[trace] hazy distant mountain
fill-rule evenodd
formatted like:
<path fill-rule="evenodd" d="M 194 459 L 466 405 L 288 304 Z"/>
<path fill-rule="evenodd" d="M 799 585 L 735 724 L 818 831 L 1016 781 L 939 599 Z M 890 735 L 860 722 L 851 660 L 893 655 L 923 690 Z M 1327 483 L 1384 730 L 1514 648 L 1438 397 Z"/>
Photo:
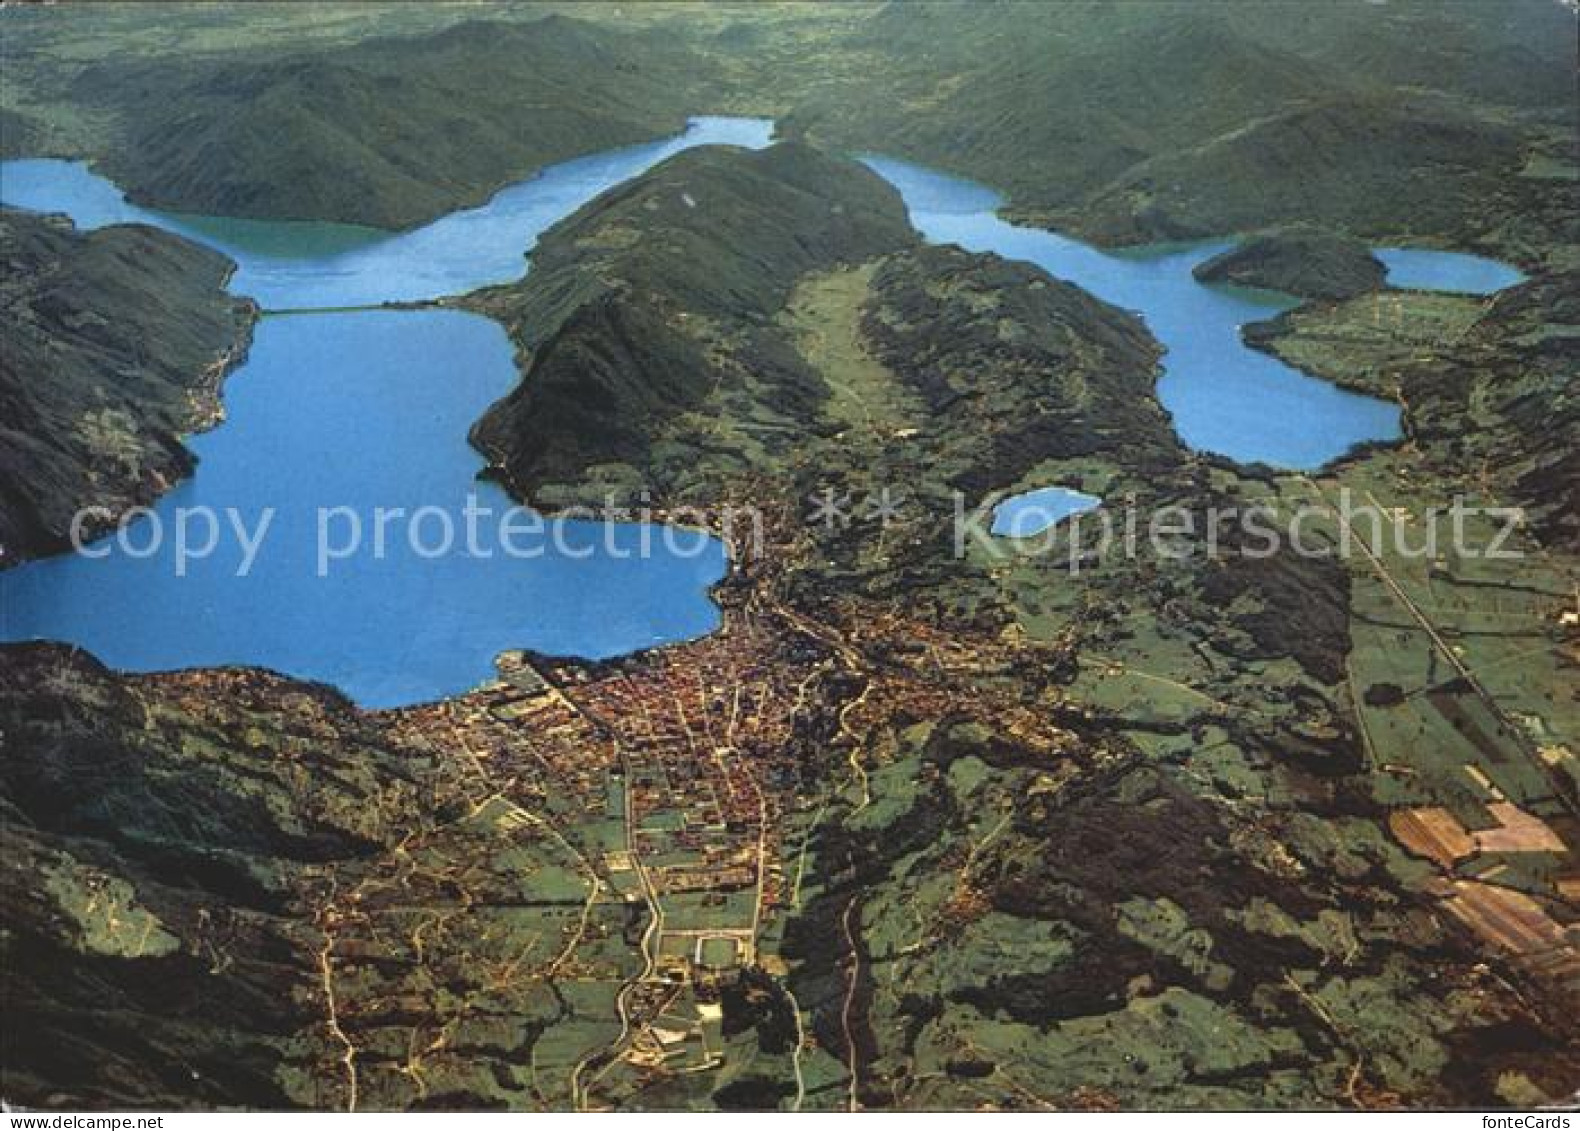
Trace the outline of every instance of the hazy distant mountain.
<path fill-rule="evenodd" d="M 1377 232 L 1414 231 L 1450 240 L 1487 179 L 1511 177 L 1531 145 L 1561 150 L 1573 134 L 1574 12 L 1548 0 L 1497 3 L 1173 4 L 1094 1 L 1075 3 L 906 3 L 870 9 L 667 10 L 663 19 L 608 6 L 577 7 L 578 18 L 472 22 L 305 49 L 235 47 L 182 56 L 106 57 L 84 68 L 79 56 L 23 41 L 30 99 L 71 127 L 71 137 L 139 200 L 173 208 L 237 215 L 347 220 L 386 226 L 407 226 L 480 198 L 551 161 L 675 131 L 688 113 L 750 109 L 833 147 L 890 152 L 964 174 L 1005 191 L 1017 215 L 1111 242 L 1305 220 Z M 54 133 L 17 119 L 12 150 Z"/>
<path fill-rule="evenodd" d="M 1218 233 L 1302 219 L 1372 233 L 1410 231 L 1452 239 L 1485 203 L 1490 182 L 1515 176 L 1531 143 L 1562 147 L 1573 135 L 1574 15 L 1545 0 L 1502 5 L 1394 3 L 1282 4 L 901 4 L 876 14 L 861 45 L 878 59 L 847 84 L 827 84 L 796 103 L 790 126 L 834 142 L 907 156 L 972 176 L 1007 191 L 1014 214 L 1108 243 Z"/>

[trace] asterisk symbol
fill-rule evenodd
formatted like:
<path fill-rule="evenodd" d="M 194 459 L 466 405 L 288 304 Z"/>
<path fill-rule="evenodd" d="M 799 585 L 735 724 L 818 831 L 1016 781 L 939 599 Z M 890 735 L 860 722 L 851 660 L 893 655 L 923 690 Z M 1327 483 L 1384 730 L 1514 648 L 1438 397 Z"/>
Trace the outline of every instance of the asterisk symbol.
<path fill-rule="evenodd" d="M 849 493 L 837 494 L 833 488 L 826 488 L 820 493 L 806 497 L 812 506 L 806 517 L 807 523 L 822 523 L 826 529 L 832 529 L 837 525 L 843 525 L 849 522 L 851 497 Z"/>
<path fill-rule="evenodd" d="M 870 496 L 867 501 L 867 516 L 879 522 L 885 527 L 899 519 L 901 508 L 906 497 L 903 492 L 896 492 L 885 486 L 874 496 Z"/>

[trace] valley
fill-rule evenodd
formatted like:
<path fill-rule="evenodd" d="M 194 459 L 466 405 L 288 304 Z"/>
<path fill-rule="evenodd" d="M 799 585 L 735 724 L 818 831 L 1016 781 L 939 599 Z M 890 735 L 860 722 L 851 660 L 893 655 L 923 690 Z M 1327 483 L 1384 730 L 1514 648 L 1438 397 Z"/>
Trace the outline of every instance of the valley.
<path fill-rule="evenodd" d="M 1568 1102 L 1580 1081 L 1580 633 L 1573 211 L 1538 155 L 1562 163 L 1547 9 L 1499 25 L 1473 6 L 1393 6 L 1359 35 L 1351 7 L 1298 15 L 1292 36 L 1259 6 L 1213 6 L 1202 21 L 1080 3 L 1051 24 L 1011 5 L 810 8 L 650 7 L 627 19 L 523 5 L 497 27 L 414 6 L 376 22 L 357 8 L 214 15 L 170 34 L 126 9 L 59 21 L 23 12 L 4 49 L 24 66 L 4 87 L 7 205 L 5 343 L 46 342 L 4 376 L 0 397 L 66 398 L 52 376 L 128 271 L 169 274 L 161 329 L 156 434 L 187 463 L 121 496 L 42 474 L 95 460 L 68 447 L 6 467 L 0 500 L 45 481 L 64 500 L 339 501 L 426 503 L 468 489 L 552 519 L 602 505 L 645 508 L 627 532 L 704 531 L 715 556 L 688 565 L 611 553 L 541 576 L 517 562 L 401 562 L 323 583 L 302 560 L 228 608 L 216 574 L 206 638 L 189 587 L 114 589 L 102 562 L 54 556 L 0 573 L 0 769 L 6 1100 L 43 1108 L 360 1110 L 1515 1110 Z M 1021 539 L 990 532 L 995 503 L 1058 488 L 1090 503 Z M 586 97 L 529 132 L 506 126 L 570 68 Z M 302 177 L 271 183 L 248 140 L 283 129 Z M 93 601 L 124 604 L 131 661 L 52 618 L 110 632 Z M 97 60 L 96 36 L 194 55 L 182 65 Z M 1174 510 L 1210 525 L 1128 546 L 1125 522 Z M 176 436 L 215 419 L 217 380 L 227 382 L 228 422 L 182 447 Z M 1491 62 L 1461 77 L 1457 45 L 1492 43 Z M 258 58 L 234 72 L 236 28 L 256 29 Z M 51 183 L 65 186 L 78 226 L 47 216 Z M 419 69 L 397 99 L 376 94 L 401 60 Z M 18 431 L 43 449 L 62 433 L 49 416 Z M 348 116 L 367 127 L 358 147 L 325 143 Z M 1253 513 L 1300 536 L 1262 547 Z M 1294 136 L 1332 166 L 1313 181 Z M 208 409 L 175 417 L 167 386 Z M 1181 74 L 1214 97 L 1169 97 Z M 44 285 L 87 255 L 68 290 Z"/>

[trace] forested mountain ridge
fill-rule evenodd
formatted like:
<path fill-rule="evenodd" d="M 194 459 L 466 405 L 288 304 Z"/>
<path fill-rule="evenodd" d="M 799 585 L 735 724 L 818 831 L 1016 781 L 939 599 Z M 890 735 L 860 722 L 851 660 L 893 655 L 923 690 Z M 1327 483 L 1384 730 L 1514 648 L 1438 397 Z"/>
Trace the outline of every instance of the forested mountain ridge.
<path fill-rule="evenodd" d="M 168 486 L 191 472 L 195 462 L 179 437 L 220 419 L 219 382 L 245 355 L 256 310 L 249 301 L 230 296 L 222 288 L 233 266 L 225 257 L 160 230 L 131 224 L 80 233 L 68 221 L 5 208 L 0 214 L 0 304 L 5 340 L 0 369 L 0 566 L 66 548 L 75 512 L 91 504 L 105 510 L 84 525 L 85 533 L 98 534 L 129 506 L 152 503 Z"/>
<path fill-rule="evenodd" d="M 961 173 L 1006 192 L 1014 215 L 1112 245 L 1308 221 L 1371 237 L 1389 235 L 1497 249 L 1531 264 L 1566 220 L 1561 208 L 1531 208 L 1572 180 L 1574 11 L 1554 2 L 1369 4 L 1356 1 L 1294 9 L 1284 5 L 930 3 L 794 9 L 571 6 L 572 19 L 534 6 L 434 29 L 445 17 L 390 12 L 384 35 L 347 29 L 310 47 L 213 47 L 191 58 L 99 59 L 85 65 L 74 39 L 9 13 L 14 81 L 7 95 L 6 148 L 91 156 L 140 202 L 210 213 L 344 220 L 403 228 L 480 199 L 556 159 L 674 132 L 689 113 L 744 112 L 777 117 L 788 134 L 808 136 L 831 148 L 882 151 Z M 1504 187 L 1491 211 L 1471 208 L 1496 181 Z M 80 34 L 91 41 L 95 16 L 81 16 Z"/>

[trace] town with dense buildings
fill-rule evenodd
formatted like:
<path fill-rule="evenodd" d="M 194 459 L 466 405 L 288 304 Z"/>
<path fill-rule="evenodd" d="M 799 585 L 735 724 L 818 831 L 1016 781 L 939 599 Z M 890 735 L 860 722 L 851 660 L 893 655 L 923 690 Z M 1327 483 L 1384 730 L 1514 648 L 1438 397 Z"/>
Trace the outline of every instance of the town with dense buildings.
<path fill-rule="evenodd" d="M 0 968 L 0 1097 L 24 1109 L 127 1111 L 1533 1111 L 1573 1107 L 1580 1089 L 1580 212 L 1575 207 L 1572 3 L 917 4 L 269 5 L 38 7 L 0 12 L 0 544 Z M 343 559 L 336 589 L 266 570 L 232 590 L 70 550 L 73 511 L 98 503 L 102 545 L 203 494 L 320 506 L 326 482 L 360 491 L 379 474 L 403 503 L 481 490 L 545 521 L 608 504 L 601 530 L 687 531 L 717 559 L 526 563 Z M 960 526 L 1046 490 L 1081 503 L 1031 533 Z M 1174 542 L 1134 534 L 1160 513 L 1213 517 Z M 249 649 L 308 608 L 307 650 Z M 220 607 L 231 617 L 205 653 L 185 650 Z M 1250 514 L 1298 537 L 1260 546 Z"/>

